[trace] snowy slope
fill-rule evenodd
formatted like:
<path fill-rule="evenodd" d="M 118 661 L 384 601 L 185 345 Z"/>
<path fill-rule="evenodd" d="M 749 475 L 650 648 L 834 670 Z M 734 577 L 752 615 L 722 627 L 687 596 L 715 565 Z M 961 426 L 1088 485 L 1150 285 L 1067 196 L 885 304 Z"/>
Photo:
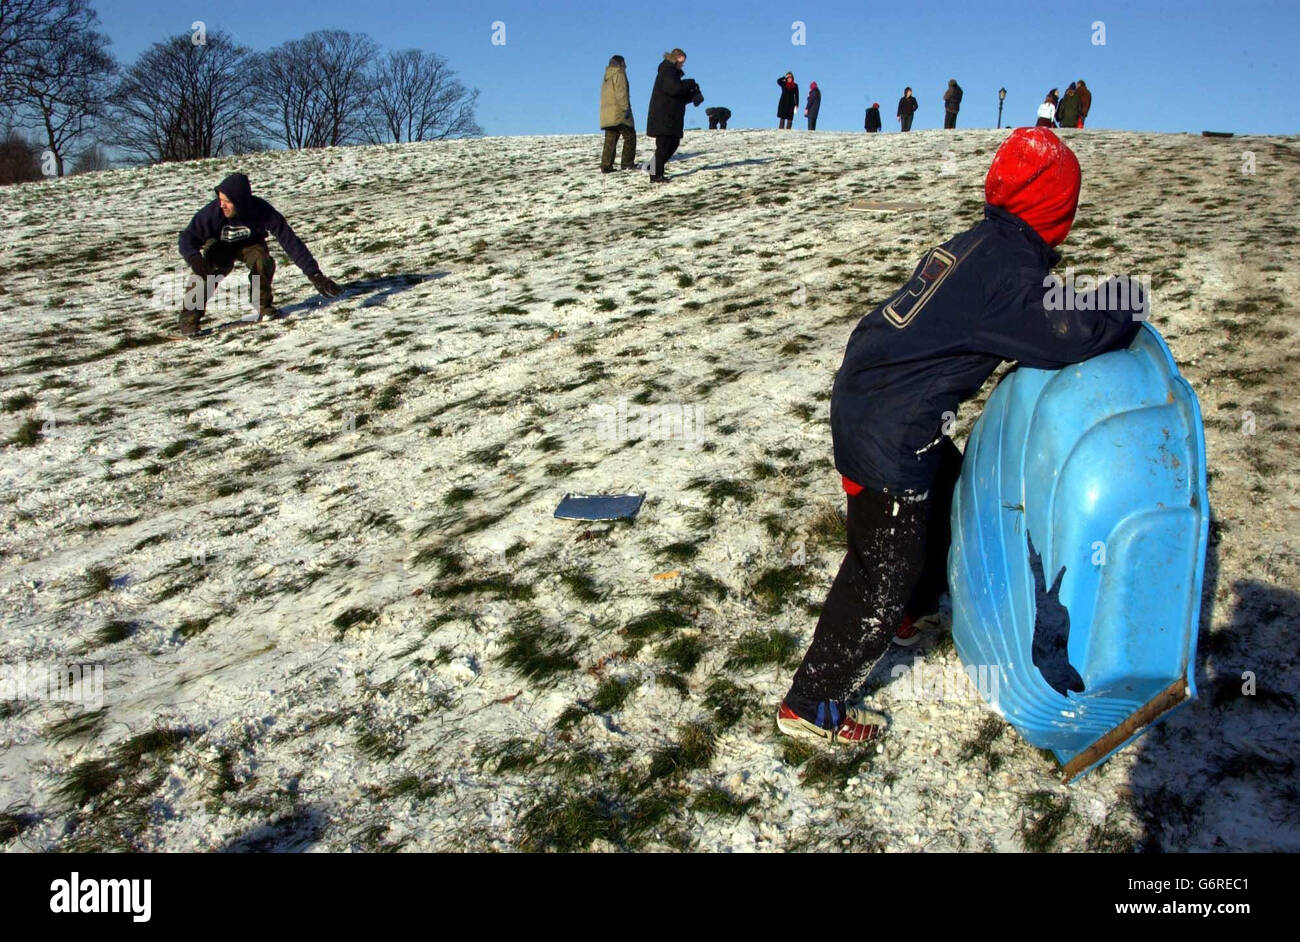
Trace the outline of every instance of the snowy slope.
<path fill-rule="evenodd" d="M 863 135 L 728 131 L 687 133 L 669 186 L 654 189 L 640 173 L 598 174 L 598 137 L 532 137 L 273 154 L 108 173 L 0 190 L 0 490 L 0 663 L 104 663 L 102 710 L 31 701 L 0 705 L 0 836 L 8 849 L 602 849 L 1300 849 L 1294 781 L 1298 728 L 1296 514 L 1297 252 L 1300 146 L 1294 139 L 1216 139 L 1106 132 L 1068 133 L 1086 174 L 1079 221 L 1064 250 L 1076 270 L 1151 276 L 1154 319 L 1201 398 L 1206 420 L 1216 525 L 1202 641 L 1202 700 L 1073 788 L 1060 786 L 1054 765 L 962 691 L 916 700 L 901 665 L 936 674 L 960 665 L 946 638 L 885 658 L 868 684 L 870 701 L 895 723 L 880 748 L 848 760 L 788 745 L 771 721 L 842 552 L 826 410 L 831 379 L 854 321 L 908 276 L 920 252 L 979 218 L 984 171 L 1004 131 Z M 348 296 L 325 304 L 277 248 L 276 298 L 288 320 L 170 343 L 175 316 L 154 295 L 181 271 L 175 236 L 226 173 L 239 169 L 283 212 Z M 638 491 L 649 497 L 634 525 L 583 525 L 551 517 L 565 492 Z M 698 423 L 695 442 L 603 435 L 600 419 L 624 401 L 633 422 L 652 413 Z M 895 215 L 846 211 L 854 198 L 921 201 L 923 211 Z"/>

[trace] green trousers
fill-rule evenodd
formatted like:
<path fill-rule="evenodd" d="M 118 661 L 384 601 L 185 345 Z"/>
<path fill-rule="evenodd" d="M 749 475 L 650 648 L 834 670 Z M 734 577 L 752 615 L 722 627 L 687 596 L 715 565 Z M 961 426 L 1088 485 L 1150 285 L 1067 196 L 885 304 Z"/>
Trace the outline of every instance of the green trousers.
<path fill-rule="evenodd" d="M 634 128 L 626 126 L 618 126 L 604 129 L 604 142 L 601 163 L 602 169 L 612 169 L 617 144 L 621 136 L 623 144 L 621 166 L 625 169 L 635 165 L 636 139 L 636 133 Z"/>

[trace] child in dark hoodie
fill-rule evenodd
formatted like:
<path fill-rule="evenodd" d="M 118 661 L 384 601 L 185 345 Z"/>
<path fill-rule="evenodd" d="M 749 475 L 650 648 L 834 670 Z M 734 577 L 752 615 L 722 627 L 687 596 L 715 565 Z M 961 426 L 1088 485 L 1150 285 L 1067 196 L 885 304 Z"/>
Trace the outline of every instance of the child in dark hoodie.
<path fill-rule="evenodd" d="M 874 739 L 887 723 L 885 716 L 847 703 L 892 639 L 905 645 L 916 637 L 918 624 L 935 616 L 946 580 L 950 507 L 963 456 L 946 433 L 960 403 L 976 393 L 1000 363 L 1009 359 L 1034 368 L 1057 369 L 1130 344 L 1145 313 L 1139 292 L 1122 294 L 1135 300 L 1131 310 L 1106 310 L 1110 283 L 1097 287 L 1090 302 L 1067 299 L 1048 308 L 1048 273 L 1061 257 L 1052 248 L 1065 240 L 1074 219 L 1082 178 L 1076 156 L 1047 128 L 1019 128 L 999 147 L 987 175 L 985 218 L 973 228 L 930 250 L 917 265 L 912 280 L 855 326 L 833 388 L 831 414 L 835 459 L 847 496 L 848 550 L 824 605 L 811 644 L 778 711 L 778 728 L 786 734 L 854 744 Z"/>
<path fill-rule="evenodd" d="M 250 271 L 250 279 L 259 307 L 259 317 L 276 315 L 272 299 L 272 279 L 276 266 L 266 244 L 267 233 L 274 235 L 282 248 L 322 294 L 333 298 L 342 292 L 338 285 L 324 275 L 308 248 L 292 230 L 282 215 L 268 202 L 252 195 L 248 177 L 240 172 L 226 177 L 215 190 L 217 197 L 197 213 L 179 237 L 179 252 L 202 283 L 194 305 L 187 303 L 180 316 L 180 332 L 185 335 L 197 334 L 208 295 L 219 279 L 232 271 L 236 260 L 243 261 Z"/>

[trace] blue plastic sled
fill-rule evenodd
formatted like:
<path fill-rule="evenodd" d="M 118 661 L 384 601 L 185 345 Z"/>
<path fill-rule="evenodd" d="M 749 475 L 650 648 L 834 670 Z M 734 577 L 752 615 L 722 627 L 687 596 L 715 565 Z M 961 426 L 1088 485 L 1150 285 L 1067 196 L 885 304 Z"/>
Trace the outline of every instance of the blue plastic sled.
<path fill-rule="evenodd" d="M 995 388 L 967 442 L 963 471 L 954 496 L 949 571 L 955 646 L 970 676 L 993 677 L 980 693 L 1031 745 L 1052 750 L 1063 765 L 1067 783 L 1095 767 L 1173 709 L 1196 697 L 1194 662 L 1209 524 L 1204 434 L 1198 402 L 1156 329 L 1145 323 L 1131 346 L 1055 372 L 1018 367 Z"/>

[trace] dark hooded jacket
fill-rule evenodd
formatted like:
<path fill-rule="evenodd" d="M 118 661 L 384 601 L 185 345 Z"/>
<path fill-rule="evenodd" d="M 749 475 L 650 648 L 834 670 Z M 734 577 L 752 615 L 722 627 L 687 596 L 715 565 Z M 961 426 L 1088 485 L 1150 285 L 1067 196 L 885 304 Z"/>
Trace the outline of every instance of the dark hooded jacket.
<path fill-rule="evenodd" d="M 1070 86 L 1062 98 L 1057 108 L 1057 122 L 1063 128 L 1075 128 L 1079 117 L 1080 105 L 1080 100 L 1073 86 Z"/>
<path fill-rule="evenodd" d="M 821 93 L 819 88 L 810 88 L 808 97 L 805 108 L 808 117 L 812 122 L 817 119 L 820 107 L 821 99 Z"/>
<path fill-rule="evenodd" d="M 875 132 L 880 130 L 882 126 L 881 117 L 878 105 L 874 105 L 866 110 L 864 127 L 866 131 Z"/>
<path fill-rule="evenodd" d="M 949 87 L 944 93 L 943 98 L 945 105 L 945 112 L 955 114 L 959 112 L 963 94 L 962 90 L 955 80 L 950 80 Z"/>
<path fill-rule="evenodd" d="M 935 477 L 946 412 L 955 415 L 960 403 L 975 394 L 1002 360 L 1017 360 L 1021 365 L 1049 369 L 1059 368 L 1129 344 L 1140 327 L 1133 314 L 1142 309 L 1139 297 L 1130 290 L 1130 310 L 1097 310 L 1097 296 L 1110 290 L 1107 284 L 1098 287 L 1090 300 L 1076 303 L 1065 285 L 1062 302 L 1049 309 L 1044 279 L 1060 257 L 1026 222 L 1001 208 L 986 204 L 984 221 L 923 256 L 910 282 L 856 325 L 835 380 L 831 403 L 831 420 L 836 468 L 848 480 L 872 489 L 927 489 Z"/>
<path fill-rule="evenodd" d="M 650 137 L 683 137 L 684 117 L 686 105 L 696 94 L 698 87 L 694 80 L 684 78 L 684 72 L 666 55 L 658 69 L 650 101 L 646 132 Z"/>
<path fill-rule="evenodd" d="M 777 81 L 782 90 L 778 105 L 777 115 L 779 119 L 786 119 L 793 120 L 799 97 L 799 89 L 797 83 L 791 81 L 787 83 L 785 77 L 781 76 Z"/>
<path fill-rule="evenodd" d="M 179 252 L 186 260 L 201 253 L 204 243 L 211 238 L 221 241 L 235 252 L 255 243 L 265 244 L 268 232 L 274 236 L 291 260 L 309 277 L 319 272 L 320 267 L 307 247 L 296 235 L 281 214 L 268 202 L 252 195 L 248 177 L 241 173 L 234 173 L 225 178 L 215 190 L 226 195 L 236 206 L 236 215 L 228 220 L 222 212 L 219 200 L 215 198 L 197 213 L 179 237 Z"/>

